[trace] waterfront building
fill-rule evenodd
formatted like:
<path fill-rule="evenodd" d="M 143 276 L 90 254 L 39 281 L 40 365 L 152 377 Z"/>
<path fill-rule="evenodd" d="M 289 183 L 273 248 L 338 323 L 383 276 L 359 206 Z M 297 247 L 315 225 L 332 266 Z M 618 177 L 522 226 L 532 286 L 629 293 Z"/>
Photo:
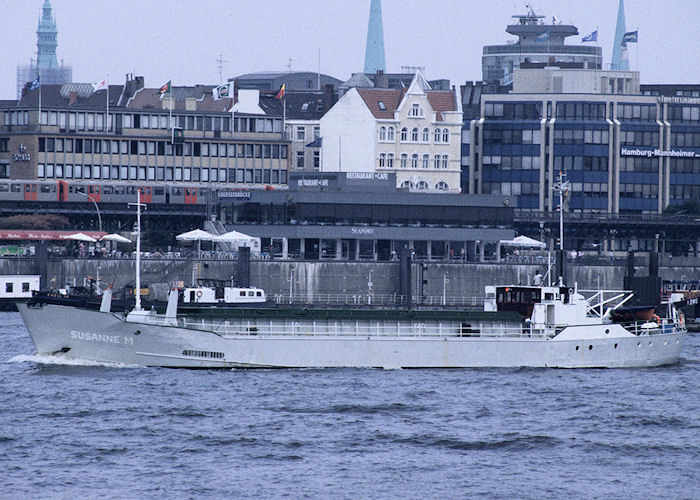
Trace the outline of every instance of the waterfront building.
<path fill-rule="evenodd" d="M 473 118 L 463 136 L 467 160 L 464 167 L 468 174 L 469 193 L 510 195 L 517 199 L 518 211 L 552 212 L 557 210 L 558 201 L 553 195 L 552 187 L 559 172 L 565 173 L 571 185 L 566 206 L 567 212 L 635 215 L 660 214 L 669 206 L 700 197 L 700 98 L 682 95 L 666 96 L 662 92 L 692 93 L 700 90 L 695 86 L 644 86 L 644 93 L 639 85 L 639 73 L 628 71 L 598 71 L 545 67 L 516 70 L 512 93 L 481 94 L 479 116 Z M 635 249 L 650 250 L 654 244 L 654 235 L 641 230 L 633 245 Z"/>
<path fill-rule="evenodd" d="M 37 56 L 36 61 L 32 60 L 28 65 L 20 65 L 17 69 L 17 100 L 21 98 L 23 89 L 27 83 L 32 82 L 39 76 L 42 84 L 60 84 L 72 81 L 72 67 L 58 62 L 56 51 L 58 40 L 58 32 L 55 17 L 49 0 L 45 0 L 42 9 L 42 13 L 39 19 L 37 30 Z"/>
<path fill-rule="evenodd" d="M 351 88 L 321 119 L 321 134 L 323 141 L 321 172 L 390 172 L 395 174 L 397 186 L 411 190 L 445 192 L 460 192 L 460 137 L 462 122 L 461 100 L 456 91 L 434 91 L 419 71 L 414 76 L 410 86 L 401 89 Z"/>
<path fill-rule="evenodd" d="M 560 63 L 575 63 L 585 68 L 602 69 L 602 47 L 591 45 L 569 45 L 564 42 L 566 38 L 579 34 L 577 27 L 572 25 L 565 25 L 553 18 L 550 23 L 545 23 L 545 16 L 535 14 L 534 10 L 530 6 L 528 14 L 512 16 L 517 22 L 507 26 L 507 32 L 519 38 L 515 41 L 502 45 L 484 46 L 482 60 L 482 77 L 485 82 L 499 82 L 503 85 L 511 85 L 514 71 L 524 63 L 547 63 L 556 61 Z"/>
<path fill-rule="evenodd" d="M 44 85 L 34 90 L 27 90 L 19 101 L 0 101 L 0 177 L 12 179 L 52 179 L 69 181 L 88 180 L 94 183 L 123 182 L 156 186 L 160 183 L 175 183 L 216 187 L 222 185 L 257 187 L 286 185 L 289 166 L 289 142 L 283 138 L 282 109 L 273 109 L 270 114 L 261 108 L 259 90 L 243 90 L 235 92 L 236 102 L 231 98 L 213 99 L 212 86 L 172 87 L 166 90 L 145 87 L 143 77 L 129 77 L 124 85 L 109 85 L 107 89 L 95 91 L 91 84 L 72 83 L 60 85 Z M 41 112 L 39 112 L 39 92 L 41 92 Z"/>
<path fill-rule="evenodd" d="M 478 195 L 423 193 L 409 193 L 404 189 L 396 189 L 396 173 L 375 171 L 371 172 L 357 172 L 291 173 L 289 190 L 219 190 L 219 220 L 230 230 L 236 230 L 262 239 L 264 251 L 283 258 L 396 261 L 401 248 L 410 248 L 415 259 L 480 261 L 485 259 L 496 260 L 500 252 L 500 240 L 511 240 L 515 234 L 512 229 L 514 197 L 497 195 Z"/>

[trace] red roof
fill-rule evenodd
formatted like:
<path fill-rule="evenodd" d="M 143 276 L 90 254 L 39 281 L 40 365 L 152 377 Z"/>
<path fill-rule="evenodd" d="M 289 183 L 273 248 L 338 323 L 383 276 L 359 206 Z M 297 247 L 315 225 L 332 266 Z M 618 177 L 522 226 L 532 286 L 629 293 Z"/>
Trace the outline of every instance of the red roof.
<path fill-rule="evenodd" d="M 394 113 L 401 103 L 407 89 L 366 89 L 358 88 L 357 91 L 374 117 L 378 119 L 390 119 L 394 118 Z M 436 113 L 436 121 L 443 121 L 442 113 L 448 111 L 457 111 L 454 91 L 426 91 L 431 106 Z M 381 109 L 379 102 L 383 102 L 386 109 Z"/>

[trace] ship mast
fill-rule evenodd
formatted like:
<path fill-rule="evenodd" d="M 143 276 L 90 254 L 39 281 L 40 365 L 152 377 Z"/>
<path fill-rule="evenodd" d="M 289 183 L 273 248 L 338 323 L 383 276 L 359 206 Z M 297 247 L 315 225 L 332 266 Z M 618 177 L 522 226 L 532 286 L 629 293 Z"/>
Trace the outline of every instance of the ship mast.
<path fill-rule="evenodd" d="M 559 193 L 559 237 L 559 278 L 562 282 L 564 275 L 564 245 L 563 238 L 564 240 L 563 219 L 563 206 L 565 193 L 569 191 L 571 182 L 566 180 L 566 174 L 560 171 L 558 177 L 557 181 L 552 187 L 552 191 Z"/>
<path fill-rule="evenodd" d="M 136 243 L 136 255 L 135 278 L 135 288 L 134 292 L 135 296 L 135 311 L 141 311 L 141 293 L 140 270 L 141 236 L 141 207 L 147 208 L 145 204 L 141 203 L 141 188 L 137 188 L 137 202 L 127 204 L 130 206 L 136 206 L 137 212 L 136 232 L 137 236 Z"/>

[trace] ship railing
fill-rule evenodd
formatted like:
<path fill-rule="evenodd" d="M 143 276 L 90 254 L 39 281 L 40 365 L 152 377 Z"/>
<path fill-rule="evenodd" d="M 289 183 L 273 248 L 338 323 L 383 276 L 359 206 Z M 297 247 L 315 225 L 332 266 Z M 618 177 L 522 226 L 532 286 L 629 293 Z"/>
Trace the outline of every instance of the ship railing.
<path fill-rule="evenodd" d="M 489 325 L 483 328 L 455 321 L 429 322 L 380 321 L 372 320 L 339 320 L 297 321 L 289 319 L 265 320 L 247 320 L 230 322 L 226 320 L 196 319 L 182 317 L 178 318 L 176 326 L 187 329 L 214 332 L 224 337 L 255 336 L 273 337 L 277 336 L 308 337 L 338 337 L 342 338 L 355 337 L 390 338 L 466 338 L 475 337 L 485 339 L 506 338 L 539 339 L 552 337 L 555 333 L 553 329 L 536 330 L 527 325 Z"/>
<path fill-rule="evenodd" d="M 662 318 L 656 322 L 657 326 L 649 328 L 651 327 L 647 326 L 654 321 L 640 321 L 625 323 L 621 324 L 631 333 L 638 336 L 649 336 L 672 333 L 683 329 L 680 324 L 680 323 L 668 318 Z M 646 328 L 642 325 L 647 325 Z"/>
<path fill-rule="evenodd" d="M 329 293 L 291 294 L 280 293 L 270 296 L 271 301 L 277 304 L 358 306 L 384 306 L 403 307 L 406 303 L 405 296 L 396 294 L 352 293 Z M 458 295 L 441 295 L 437 296 L 413 296 L 411 302 L 415 306 L 437 307 L 442 306 L 469 309 L 481 309 L 484 303 L 483 297 L 473 297 Z"/>

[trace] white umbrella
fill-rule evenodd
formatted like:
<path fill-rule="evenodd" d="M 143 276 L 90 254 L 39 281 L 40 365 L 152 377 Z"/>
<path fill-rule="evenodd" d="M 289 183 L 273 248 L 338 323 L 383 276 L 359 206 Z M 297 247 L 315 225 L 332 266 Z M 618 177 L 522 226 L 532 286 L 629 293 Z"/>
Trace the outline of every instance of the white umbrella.
<path fill-rule="evenodd" d="M 114 233 L 115 234 L 108 234 L 104 236 L 99 240 L 102 241 L 111 241 L 119 243 L 131 243 L 133 242 L 129 239 L 118 234 Z"/>
<path fill-rule="evenodd" d="M 83 233 L 77 233 L 66 236 L 65 239 L 94 243 L 98 242 L 97 241 L 96 239 L 89 236 Z"/>
<path fill-rule="evenodd" d="M 546 244 L 537 240 L 524 236 L 519 236 L 511 240 L 501 240 L 500 244 L 504 246 L 509 246 L 525 248 L 545 248 Z"/>
<path fill-rule="evenodd" d="M 228 243 L 235 247 L 246 246 L 250 247 L 256 250 L 260 250 L 260 238 L 247 235 L 234 230 L 223 234 L 216 237 L 214 241 L 221 243 Z"/>
<path fill-rule="evenodd" d="M 211 241 L 216 239 L 216 235 L 202 230 L 200 229 L 196 229 L 176 236 L 176 239 L 180 241 Z"/>

